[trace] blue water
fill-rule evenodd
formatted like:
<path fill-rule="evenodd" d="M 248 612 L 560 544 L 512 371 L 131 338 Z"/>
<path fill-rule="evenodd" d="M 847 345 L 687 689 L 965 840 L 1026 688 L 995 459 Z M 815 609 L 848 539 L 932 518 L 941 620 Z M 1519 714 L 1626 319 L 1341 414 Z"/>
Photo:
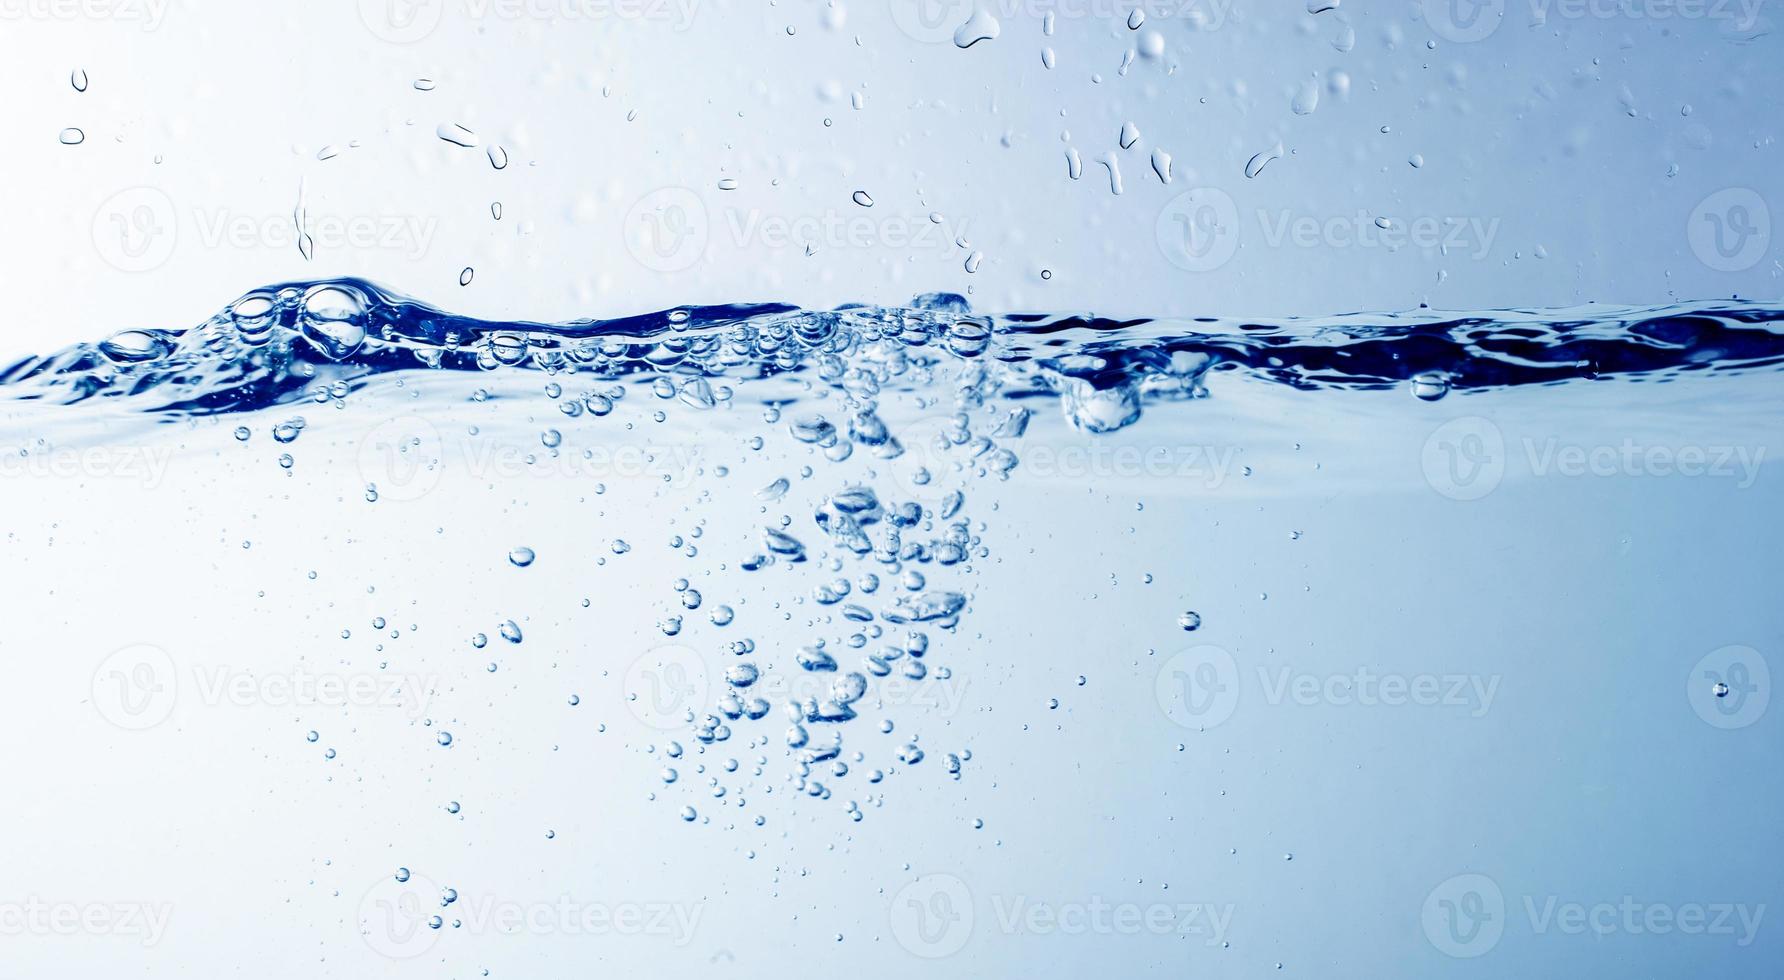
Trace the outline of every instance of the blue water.
<path fill-rule="evenodd" d="M 507 324 L 460 317 L 357 279 L 255 289 L 191 330 L 132 329 L 0 370 L 12 674 L 0 705 L 22 737 L 12 761 L 9 872 L 35 900 L 13 911 L 19 962 L 48 970 L 50 923 L 88 884 L 111 928 L 74 969 L 119 976 L 140 964 L 254 963 L 270 976 L 700 975 L 1379 976 L 1774 976 L 1784 953 L 1767 910 L 1780 900 L 1776 712 L 1766 711 L 1780 634 L 1777 439 L 1784 314 L 1766 304 L 1727 300 L 1650 308 L 1381 313 L 1270 321 L 985 314 L 944 293 L 897 308 L 696 307 L 619 320 Z"/>

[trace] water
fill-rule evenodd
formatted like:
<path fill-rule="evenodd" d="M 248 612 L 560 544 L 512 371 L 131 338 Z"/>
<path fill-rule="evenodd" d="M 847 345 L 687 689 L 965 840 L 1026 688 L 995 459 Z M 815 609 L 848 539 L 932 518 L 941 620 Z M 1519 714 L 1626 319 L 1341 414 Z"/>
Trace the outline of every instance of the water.
<path fill-rule="evenodd" d="M 950 975 L 1460 975 L 1478 958 L 1496 974 L 1765 976 L 1778 951 L 1764 912 L 1779 899 L 1770 671 L 1778 636 L 1778 384 L 1784 312 L 1752 301 L 1461 313 L 1426 310 L 1273 321 L 988 314 L 954 294 L 924 294 L 902 308 L 687 307 L 613 321 L 493 322 L 458 316 L 357 279 L 253 289 L 192 330 L 133 329 L 0 369 L 11 608 L 4 711 L 20 742 L 11 768 L 10 875 L 49 904 L 113 894 L 114 942 L 81 949 L 84 970 L 241 961 L 280 975 L 540 976 L 572 973 Z"/>

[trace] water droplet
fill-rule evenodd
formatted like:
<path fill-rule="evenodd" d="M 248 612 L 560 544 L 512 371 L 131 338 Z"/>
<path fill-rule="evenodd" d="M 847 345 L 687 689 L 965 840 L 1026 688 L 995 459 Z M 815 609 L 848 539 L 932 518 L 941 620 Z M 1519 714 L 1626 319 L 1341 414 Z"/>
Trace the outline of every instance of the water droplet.
<path fill-rule="evenodd" d="M 475 147 L 479 145 L 478 137 L 474 133 L 462 126 L 455 123 L 440 123 L 436 129 L 436 134 L 440 139 L 461 147 Z"/>
<path fill-rule="evenodd" d="M 493 168 L 498 171 L 506 168 L 509 162 L 508 152 L 500 145 L 493 144 L 487 148 L 486 155 Z"/>
<path fill-rule="evenodd" d="M 84 142 L 85 134 L 81 129 L 70 127 L 62 130 L 59 135 L 60 142 L 65 145 L 78 145 Z"/>
<path fill-rule="evenodd" d="M 1304 116 L 1313 113 L 1318 106 L 1320 89 L 1317 79 L 1307 79 L 1302 82 L 1297 89 L 1291 103 L 1291 109 L 1294 114 Z"/>
<path fill-rule="evenodd" d="M 1197 630 L 1200 626 L 1202 622 L 1202 618 L 1199 613 L 1192 611 L 1186 611 L 1178 617 L 1178 625 L 1186 632 L 1191 632 Z"/>
<path fill-rule="evenodd" d="M 1269 163 L 1283 155 L 1284 151 L 1283 145 L 1279 142 L 1268 149 L 1257 153 L 1247 162 L 1244 172 L 1247 178 L 1256 178 L 1265 168 Z"/>
<path fill-rule="evenodd" d="M 88 74 L 84 69 L 76 68 L 71 72 L 70 79 L 71 84 L 75 91 L 83 93 L 87 91 L 89 84 Z"/>
<path fill-rule="evenodd" d="M 864 190 L 856 190 L 852 195 L 852 199 L 855 204 L 865 208 L 869 208 L 873 206 L 874 202 L 871 196 Z"/>
<path fill-rule="evenodd" d="M 980 42 L 997 38 L 1002 30 L 998 20 L 983 7 L 975 5 L 974 13 L 956 30 L 953 39 L 957 47 L 965 49 Z"/>
<path fill-rule="evenodd" d="M 532 548 L 525 546 L 518 546 L 510 551 L 508 557 L 510 561 L 514 566 L 522 568 L 528 567 L 534 562 L 536 555 Z"/>
<path fill-rule="evenodd" d="M 1411 384 L 1411 390 L 1415 397 L 1423 401 L 1437 401 L 1446 396 L 1450 389 L 1449 379 L 1444 374 L 1437 372 L 1427 372 L 1413 377 Z"/>
<path fill-rule="evenodd" d="M 350 286 L 318 285 L 303 296 L 300 325 L 303 336 L 321 353 L 333 360 L 344 360 L 358 351 L 367 338 L 364 323 L 367 305 L 364 297 Z"/>

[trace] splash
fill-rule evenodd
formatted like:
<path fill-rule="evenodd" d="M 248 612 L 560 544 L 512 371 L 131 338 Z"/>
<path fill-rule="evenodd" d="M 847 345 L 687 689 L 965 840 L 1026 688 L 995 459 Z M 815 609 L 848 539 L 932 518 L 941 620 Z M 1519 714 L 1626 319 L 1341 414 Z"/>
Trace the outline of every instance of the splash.
<path fill-rule="evenodd" d="M 689 307 L 618 319 L 546 323 L 486 321 L 447 313 L 362 280 L 343 279 L 280 285 L 250 292 L 194 329 L 135 329 L 42 356 L 26 357 L 0 371 L 0 402 L 116 402 L 120 408 L 175 418 L 247 411 L 304 400 L 321 386 L 362 386 L 413 371 L 491 371 L 505 367 L 608 380 L 655 378 L 672 382 L 687 402 L 714 405 L 713 382 L 809 375 L 826 384 L 860 392 L 863 382 L 910 387 L 927 383 L 933 371 L 949 364 L 968 369 L 967 387 L 1012 398 L 1054 395 L 1077 428 L 1104 433 L 1135 423 L 1148 403 L 1203 397 L 1208 373 L 1231 371 L 1304 390 L 1407 388 L 1423 399 L 1483 389 L 1613 379 L 1660 383 L 1688 374 L 1774 368 L 1784 359 L 1784 309 L 1746 301 L 1711 301 L 1656 307 L 1606 307 L 1454 313 L 1426 309 L 1272 321 L 1223 317 L 1118 320 L 1079 314 L 978 315 L 958 294 L 926 294 L 904 308 L 852 306 L 818 312 L 780 304 Z"/>

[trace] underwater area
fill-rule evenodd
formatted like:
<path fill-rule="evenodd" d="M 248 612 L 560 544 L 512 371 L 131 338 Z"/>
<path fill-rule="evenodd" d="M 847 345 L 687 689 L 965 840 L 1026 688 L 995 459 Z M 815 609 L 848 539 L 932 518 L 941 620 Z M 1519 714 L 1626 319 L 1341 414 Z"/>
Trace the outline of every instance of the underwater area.
<path fill-rule="evenodd" d="M 1783 316 L 1768 202 L 1778 199 L 1779 43 L 1764 5 L 1306 2 L 430 2 L 260 6 L 97 0 L 0 9 L 0 82 L 21 97 L 3 253 L 15 326 L 0 346 L 0 508 L 7 806 L 0 808 L 0 976 L 522 977 L 559 976 L 1770 977 L 1784 967 L 1779 713 L 1767 711 L 1783 630 Z"/>

